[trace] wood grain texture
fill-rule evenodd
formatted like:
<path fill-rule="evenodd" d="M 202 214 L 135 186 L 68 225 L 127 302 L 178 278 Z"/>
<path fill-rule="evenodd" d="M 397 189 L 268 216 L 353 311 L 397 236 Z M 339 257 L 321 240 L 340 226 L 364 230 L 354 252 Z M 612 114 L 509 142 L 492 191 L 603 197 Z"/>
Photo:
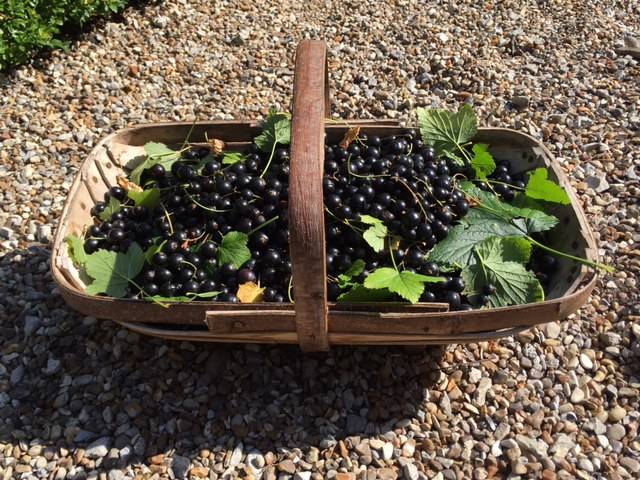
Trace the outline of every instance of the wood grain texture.
<path fill-rule="evenodd" d="M 518 334 L 530 327 L 514 327 L 501 330 L 489 331 L 451 336 L 443 335 L 415 335 L 364 333 L 329 333 L 329 340 L 332 345 L 437 345 L 451 343 L 467 343 L 484 341 Z M 258 333 L 250 333 L 228 334 L 203 331 L 192 331 L 163 329 L 141 323 L 131 322 L 118 322 L 122 325 L 131 330 L 141 334 L 182 341 L 195 341 L 241 343 L 277 343 L 292 344 L 297 343 L 297 336 L 295 332 L 270 331 Z"/>
<path fill-rule="evenodd" d="M 325 109 L 328 102 L 326 87 L 326 44 L 320 41 L 303 40 L 297 48 L 294 80 L 292 126 L 290 153 L 289 210 L 290 247 L 298 340 L 300 347 L 306 351 L 325 351 L 329 349 L 328 336 L 324 210 L 323 198 L 324 126 Z"/>

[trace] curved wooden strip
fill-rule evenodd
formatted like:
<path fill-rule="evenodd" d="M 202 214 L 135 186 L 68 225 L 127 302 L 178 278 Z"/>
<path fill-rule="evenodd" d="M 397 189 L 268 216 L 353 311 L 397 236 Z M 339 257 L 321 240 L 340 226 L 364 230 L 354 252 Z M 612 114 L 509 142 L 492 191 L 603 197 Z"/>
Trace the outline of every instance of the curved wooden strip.
<path fill-rule="evenodd" d="M 324 156 L 324 127 L 325 103 L 328 99 L 326 87 L 326 45 L 320 41 L 304 40 L 298 45 L 294 79 L 289 197 L 290 254 L 292 262 L 293 288 L 295 300 L 296 324 L 299 344 L 304 351 L 325 351 L 329 349 L 328 336 L 324 216 L 322 179 Z"/>
<path fill-rule="evenodd" d="M 483 341 L 519 334 L 530 327 L 515 327 L 496 331 L 490 331 L 452 336 L 434 335 L 391 335 L 352 333 L 333 333 L 328 335 L 332 344 L 341 345 L 433 345 L 447 343 L 467 343 Z M 297 337 L 294 332 L 237 333 L 233 334 L 215 333 L 203 331 L 173 330 L 169 328 L 158 328 L 139 323 L 122 321 L 118 323 L 126 328 L 142 334 L 174 340 L 238 343 L 296 343 Z"/>

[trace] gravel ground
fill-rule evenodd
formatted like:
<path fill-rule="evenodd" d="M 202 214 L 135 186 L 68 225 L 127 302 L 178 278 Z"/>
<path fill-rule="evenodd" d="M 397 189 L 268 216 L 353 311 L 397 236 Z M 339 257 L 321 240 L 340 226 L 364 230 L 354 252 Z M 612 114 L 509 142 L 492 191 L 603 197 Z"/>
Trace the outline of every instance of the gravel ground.
<path fill-rule="evenodd" d="M 71 49 L 0 79 L 0 337 L 0 478 L 49 479 L 201 478 L 335 479 L 636 478 L 640 475 L 639 403 L 640 377 L 640 314 L 637 286 L 639 267 L 640 63 L 615 51 L 627 36 L 640 37 L 640 8 L 636 2 L 583 0 L 475 2 L 471 1 L 427 2 L 307 2 L 172 0 L 125 12 L 123 22 L 98 25 Z M 603 258 L 617 267 L 617 273 L 601 279 L 589 303 L 566 323 L 547 325 L 501 341 L 443 348 L 419 353 L 401 349 L 336 348 L 328 355 L 302 355 L 294 348 L 249 346 L 232 347 L 170 342 L 143 338 L 107 322 L 77 315 L 65 306 L 48 274 L 50 240 L 71 181 L 85 155 L 99 139 L 118 128 L 146 121 L 244 117 L 260 117 L 272 105 L 287 108 L 291 92 L 293 50 L 300 37 L 326 38 L 330 45 L 335 114 L 346 117 L 392 117 L 408 120 L 415 105 L 457 105 L 462 101 L 472 102 L 485 124 L 519 129 L 544 140 L 569 173 L 599 238 Z"/>

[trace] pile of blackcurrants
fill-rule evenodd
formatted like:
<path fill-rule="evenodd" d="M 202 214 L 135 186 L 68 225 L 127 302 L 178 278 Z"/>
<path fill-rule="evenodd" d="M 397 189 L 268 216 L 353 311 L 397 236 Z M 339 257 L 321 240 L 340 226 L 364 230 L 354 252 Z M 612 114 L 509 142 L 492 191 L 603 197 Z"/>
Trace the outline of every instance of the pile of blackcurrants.
<path fill-rule="evenodd" d="M 127 293 L 131 299 L 152 296 L 173 297 L 190 293 L 221 292 L 213 301 L 238 302 L 238 285 L 258 281 L 264 288 L 264 302 L 284 302 L 292 299 L 288 217 L 289 149 L 279 144 L 267 169 L 270 152 L 262 152 L 254 142 L 248 148 L 242 161 L 229 165 L 222 163 L 222 154 L 214 154 L 209 147 L 193 147 L 184 151 L 168 171 L 159 163 L 145 171 L 140 182 L 145 189 L 156 188 L 161 192 L 160 203 L 153 208 L 134 205 L 122 187 L 112 187 L 105 195 L 105 202 L 97 203 L 91 211 L 95 221 L 87 233 L 84 247 L 89 254 L 101 249 L 124 252 L 136 241 L 144 250 L 161 245 Z M 438 156 L 432 147 L 425 146 L 415 131 L 407 130 L 402 134 L 384 138 L 363 133 L 348 145 L 330 144 L 325 149 L 324 197 L 326 216 L 328 295 L 333 302 L 344 292 L 336 281 L 337 276 L 345 272 L 358 260 L 365 261 L 364 271 L 354 280 L 361 283 L 371 271 L 386 266 L 433 276 L 453 274 L 440 271 L 437 264 L 426 260 L 427 251 L 448 235 L 449 228 L 469 211 L 470 206 L 462 193 L 455 188 L 458 179 L 474 178 L 472 168 Z M 472 308 L 462 293 L 465 286 L 462 278 L 452 275 L 445 283 L 429 284 L 419 300 L 423 302 L 448 302 L 452 309 L 463 310 Z M 221 238 L 232 230 L 248 234 L 251 257 L 239 270 L 231 263 L 219 264 L 218 253 Z M 369 246 L 356 226 L 361 215 L 368 215 L 382 221 L 389 231 L 389 247 L 377 252 Z M 511 177 L 509 162 L 500 162 L 492 178 L 497 181 L 493 189 L 507 202 L 515 195 L 509 185 L 524 186 L 524 178 Z M 102 222 L 99 217 L 107 207 L 111 197 L 123 203 L 121 209 Z M 496 287 L 487 284 L 485 295 L 491 295 Z"/>
<path fill-rule="evenodd" d="M 462 193 L 455 189 L 455 176 L 472 176 L 474 170 L 437 156 L 434 148 L 425 145 L 414 130 L 408 130 L 404 134 L 386 138 L 363 134 L 346 148 L 336 145 L 328 146 L 325 151 L 324 199 L 326 208 L 327 261 L 328 275 L 336 276 L 347 270 L 356 259 L 363 259 L 367 265 L 359 280 L 363 280 L 372 271 L 380 267 L 388 266 L 432 276 L 441 275 L 437 264 L 426 260 L 426 253 L 439 241 L 446 237 L 452 224 L 468 212 L 469 204 Z M 395 243 L 390 251 L 386 249 L 376 254 L 352 225 L 361 215 L 369 215 L 383 221 Z M 460 277 L 448 277 L 447 283 L 429 285 L 419 301 L 425 302 L 446 301 L 454 309 L 471 309 L 462 296 L 464 284 Z M 330 281 L 328 285 L 329 298 L 334 301 L 342 292 L 337 283 Z"/>
<path fill-rule="evenodd" d="M 159 295 L 166 297 L 173 297 L 189 293 L 222 292 L 213 300 L 236 303 L 238 284 L 260 281 L 265 288 L 264 300 L 270 302 L 284 302 L 287 298 L 291 268 L 288 245 L 288 195 L 289 153 L 287 148 L 277 149 L 267 173 L 261 176 L 268 158 L 253 143 L 246 153 L 244 161 L 226 167 L 206 146 L 184 151 L 180 160 L 172 164 L 170 172 L 158 163 L 144 173 L 141 183 L 147 188 L 158 188 L 161 192 L 161 200 L 158 206 L 150 210 L 144 207 L 125 204 L 122 209 L 102 223 L 97 216 L 106 209 L 109 196 L 127 202 L 126 192 L 120 187 L 112 187 L 105 196 L 105 203 L 98 203 L 92 209 L 95 225 L 90 228 L 85 248 L 88 254 L 100 248 L 125 252 L 134 241 L 144 249 L 161 243 L 162 247 L 135 281 L 142 289 L 130 288 L 130 298 Z M 219 264 L 217 256 L 218 248 L 222 236 L 231 231 L 248 233 L 252 258 L 238 269 L 231 263 Z"/>

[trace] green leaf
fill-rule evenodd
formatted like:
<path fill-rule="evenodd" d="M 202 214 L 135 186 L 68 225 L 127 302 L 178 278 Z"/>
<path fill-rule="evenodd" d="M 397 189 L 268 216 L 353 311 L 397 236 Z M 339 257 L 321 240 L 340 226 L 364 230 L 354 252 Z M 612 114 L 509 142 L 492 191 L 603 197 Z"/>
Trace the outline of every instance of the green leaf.
<path fill-rule="evenodd" d="M 496 286 L 496 292 L 489 297 L 489 305 L 493 307 L 499 307 L 544 301 L 544 292 L 539 282 L 533 273 L 527 270 L 523 264 L 512 260 L 521 258 L 520 253 L 505 244 L 505 239 L 493 237 L 478 245 L 474 250 L 474 261 L 464 268 L 461 273 L 466 285 L 466 293 L 474 300 L 488 282 Z"/>
<path fill-rule="evenodd" d="M 84 243 L 82 239 L 73 234 L 66 237 L 65 240 L 68 246 L 68 252 L 70 257 L 76 265 L 80 266 L 84 265 L 86 261 L 87 255 L 84 249 Z"/>
<path fill-rule="evenodd" d="M 337 302 L 341 303 L 344 302 L 350 303 L 371 302 L 381 302 L 393 300 L 395 295 L 385 288 L 383 289 L 369 289 L 359 284 L 354 286 L 348 291 L 343 293 L 337 298 Z"/>
<path fill-rule="evenodd" d="M 221 265 L 228 264 L 232 264 L 238 269 L 252 257 L 249 249 L 247 246 L 248 238 L 247 234 L 236 231 L 232 231 L 225 234 L 218 248 L 218 260 Z"/>
<path fill-rule="evenodd" d="M 433 249 L 428 253 L 428 259 L 440 264 L 464 266 L 468 264 L 472 255 L 473 249 L 477 244 L 491 237 L 518 236 L 523 236 L 524 234 L 521 229 L 517 227 L 499 219 L 490 219 L 486 221 L 479 221 L 470 225 L 462 224 L 455 226 L 443 240 L 437 243 Z"/>
<path fill-rule="evenodd" d="M 493 193 L 483 191 L 471 182 L 463 182 L 458 186 L 466 195 L 479 202 L 478 206 L 470 210 L 468 214 L 463 218 L 464 223 L 470 224 L 488 220 L 498 220 L 509 223 L 525 230 L 525 233 L 532 233 L 545 231 L 550 229 L 557 225 L 558 219 L 541 211 L 533 209 L 517 207 L 502 201 Z M 519 222 L 514 222 L 515 219 L 523 219 Z"/>
<path fill-rule="evenodd" d="M 124 296 L 128 285 L 141 271 L 145 262 L 145 257 L 143 251 L 137 243 L 133 243 L 126 253 L 100 250 L 86 257 L 85 268 L 88 275 L 93 279 L 93 283 L 86 288 L 87 293 L 93 295 L 104 293 L 112 297 L 119 298 Z"/>
<path fill-rule="evenodd" d="M 530 241 L 521 237 L 502 237 L 503 258 L 508 261 L 519 262 L 517 263 L 527 264 L 530 259 L 532 251 L 532 245 Z"/>
<path fill-rule="evenodd" d="M 274 143 L 284 145 L 290 143 L 291 129 L 291 122 L 289 116 L 285 113 L 279 112 L 275 109 L 271 108 L 266 118 L 261 126 L 262 130 L 261 134 L 255 137 L 254 141 L 259 148 L 266 153 L 272 150 Z"/>
<path fill-rule="evenodd" d="M 113 197 L 110 197 L 105 209 L 99 214 L 99 218 L 104 221 L 109 220 L 112 215 L 120 211 L 122 207 L 120 201 Z"/>
<path fill-rule="evenodd" d="M 173 163 L 179 159 L 181 155 L 181 152 L 172 150 L 164 144 L 155 142 L 149 142 L 144 145 L 144 149 L 147 157 L 135 167 L 129 176 L 129 180 L 137 184 L 140 184 L 140 180 L 143 172 L 147 169 L 157 164 L 161 164 L 167 171 L 170 170 Z"/>
<path fill-rule="evenodd" d="M 146 262 L 150 264 L 152 264 L 152 260 L 154 255 L 162 250 L 162 249 L 166 243 L 166 240 L 164 241 L 158 245 L 153 245 L 147 249 L 144 253 Z"/>
<path fill-rule="evenodd" d="M 487 144 L 474 144 L 472 148 L 474 155 L 472 159 L 471 164 L 475 172 L 477 178 L 481 179 L 485 179 L 495 170 L 496 166 L 495 162 L 491 154 L 489 153 Z"/>
<path fill-rule="evenodd" d="M 537 168 L 530 174 L 528 182 L 525 189 L 526 196 L 537 200 L 541 200 L 549 202 L 558 203 L 565 205 L 569 205 L 571 201 L 564 188 L 553 181 L 548 179 L 548 172 L 546 168 Z"/>
<path fill-rule="evenodd" d="M 341 274 L 337 277 L 339 286 L 344 289 L 348 286 L 352 286 L 354 285 L 352 281 L 353 278 L 359 276 L 364 271 L 366 264 L 362 259 L 357 259 L 349 268 L 347 271 Z"/>
<path fill-rule="evenodd" d="M 140 206 L 144 206 L 151 209 L 158 205 L 161 195 L 161 191 L 157 188 L 153 188 L 142 191 L 143 192 L 129 191 L 127 192 L 127 196 L 134 201 L 135 205 Z"/>
<path fill-rule="evenodd" d="M 243 161 L 247 158 L 244 155 L 238 152 L 228 152 L 230 153 L 225 153 L 223 157 L 222 163 L 226 165 L 232 165 Z"/>
<path fill-rule="evenodd" d="M 477 120 L 472 108 L 467 103 L 455 113 L 439 109 L 429 109 L 417 108 L 418 122 L 422 138 L 424 142 L 434 146 L 438 150 L 454 151 L 473 138 L 477 132 Z"/>
<path fill-rule="evenodd" d="M 391 292 L 396 293 L 412 303 L 417 303 L 424 290 L 424 283 L 429 282 L 440 282 L 447 281 L 443 278 L 427 276 L 407 271 L 398 271 L 392 268 L 384 267 L 375 270 L 365 279 L 364 286 L 370 289 L 379 289 L 386 288 Z"/>
<path fill-rule="evenodd" d="M 388 234 L 388 230 L 381 220 L 378 219 L 369 215 L 361 215 L 359 221 L 371 226 L 365 230 L 362 235 L 364 239 L 374 251 L 381 252 L 384 248 L 385 244 L 385 240 Z"/>
<path fill-rule="evenodd" d="M 160 306 L 169 307 L 164 303 L 177 303 L 188 302 L 192 301 L 197 298 L 213 298 L 219 295 L 221 293 L 217 291 L 210 291 L 212 292 L 194 293 L 187 293 L 186 295 L 180 296 L 167 297 L 159 295 L 149 296 L 143 296 L 144 300 L 159 304 Z"/>
<path fill-rule="evenodd" d="M 463 158 L 459 155 L 452 151 L 448 150 L 441 150 L 440 155 L 445 157 L 462 166 L 465 162 Z"/>

